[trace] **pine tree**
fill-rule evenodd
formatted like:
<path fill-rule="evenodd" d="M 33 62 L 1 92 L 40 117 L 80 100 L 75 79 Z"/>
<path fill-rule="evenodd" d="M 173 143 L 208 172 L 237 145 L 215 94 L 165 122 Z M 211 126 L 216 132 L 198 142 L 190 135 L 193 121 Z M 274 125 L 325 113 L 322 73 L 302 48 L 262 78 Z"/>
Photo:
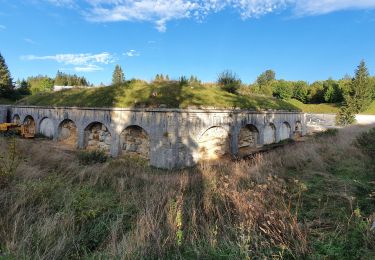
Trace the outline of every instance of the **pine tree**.
<path fill-rule="evenodd" d="M 123 84 L 125 81 L 125 77 L 122 69 L 121 66 L 118 65 L 117 64 L 113 73 L 112 80 L 112 84 L 115 85 Z"/>
<path fill-rule="evenodd" d="M 366 66 L 365 61 L 362 60 L 357 68 L 355 72 L 355 76 L 352 81 L 351 88 L 349 95 L 347 98 L 346 103 L 351 106 L 352 111 L 356 113 L 362 112 L 367 109 L 370 104 L 371 104 L 372 98 L 370 79 L 368 70 Z"/>
<path fill-rule="evenodd" d="M 10 97 L 12 94 L 13 90 L 11 74 L 10 73 L 8 67 L 5 62 L 5 60 L 1 54 L 0 52 L 0 96 L 3 97 Z"/>

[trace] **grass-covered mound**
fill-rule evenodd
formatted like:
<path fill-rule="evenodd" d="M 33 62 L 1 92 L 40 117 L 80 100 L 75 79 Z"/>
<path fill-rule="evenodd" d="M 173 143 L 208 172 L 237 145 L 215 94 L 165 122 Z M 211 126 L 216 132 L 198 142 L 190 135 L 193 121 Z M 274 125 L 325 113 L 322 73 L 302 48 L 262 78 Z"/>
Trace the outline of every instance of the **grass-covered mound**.
<path fill-rule="evenodd" d="M 299 109 L 287 102 L 270 97 L 259 96 L 255 95 L 249 96 L 232 94 L 225 91 L 216 86 L 207 86 L 199 84 L 183 85 L 176 81 L 147 83 L 142 81 L 131 81 L 123 85 L 96 88 L 76 89 L 67 90 L 56 92 L 33 95 L 19 101 L 18 104 L 23 105 L 58 106 L 97 107 L 156 107 L 181 108 L 194 107 L 201 108 L 205 107 L 226 108 L 242 108 L 259 110 L 266 109 L 291 110 L 297 110 Z"/>
<path fill-rule="evenodd" d="M 375 230 L 370 228 L 375 220 L 375 176 L 374 153 L 370 153 L 369 144 L 375 140 L 375 131 L 361 134 L 369 128 L 356 126 L 326 133 L 310 139 L 303 143 L 292 144 L 245 161 L 205 163 L 189 169 L 174 171 L 161 171 L 148 166 L 144 161 L 133 158 L 110 159 L 102 164 L 83 165 L 78 153 L 63 151 L 51 145 L 51 141 L 27 140 L 18 139 L 16 145 L 8 139 L 0 138 L 0 206 L 0 258 L 13 259 L 254 259 L 375 259 Z"/>

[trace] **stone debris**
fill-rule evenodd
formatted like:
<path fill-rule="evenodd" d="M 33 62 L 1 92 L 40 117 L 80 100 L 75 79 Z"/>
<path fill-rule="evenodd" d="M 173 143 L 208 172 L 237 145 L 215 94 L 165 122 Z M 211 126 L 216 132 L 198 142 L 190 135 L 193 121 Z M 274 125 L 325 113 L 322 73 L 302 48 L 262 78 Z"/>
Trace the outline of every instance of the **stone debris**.
<path fill-rule="evenodd" d="M 125 129 L 120 136 L 121 144 L 121 148 L 123 152 L 123 154 L 135 154 L 145 158 L 149 158 L 150 145 L 149 138 L 147 134 L 141 127 L 137 126 L 132 126 Z"/>
<path fill-rule="evenodd" d="M 112 138 L 110 133 L 106 127 L 106 126 L 100 123 L 94 123 L 89 129 L 85 131 L 85 135 L 87 136 L 87 145 L 86 149 L 91 150 L 102 150 L 106 152 L 109 152 L 112 141 Z"/>

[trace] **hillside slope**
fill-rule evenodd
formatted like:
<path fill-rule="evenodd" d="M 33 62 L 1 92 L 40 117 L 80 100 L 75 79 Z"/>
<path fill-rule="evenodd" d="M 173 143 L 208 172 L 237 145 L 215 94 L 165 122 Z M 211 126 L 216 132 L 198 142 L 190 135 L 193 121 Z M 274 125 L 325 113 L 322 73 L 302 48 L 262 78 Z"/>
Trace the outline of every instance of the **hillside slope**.
<path fill-rule="evenodd" d="M 146 83 L 142 81 L 133 81 L 121 86 L 114 86 L 95 88 L 63 90 L 63 91 L 33 95 L 21 100 L 16 104 L 23 105 L 58 106 L 97 107 L 157 107 L 180 108 L 195 107 L 199 108 L 204 107 L 229 108 L 242 108 L 259 110 L 264 109 L 295 110 L 299 109 L 287 102 L 270 97 L 258 96 L 249 96 L 237 95 L 226 92 L 215 86 L 191 85 L 181 86 L 178 82 Z"/>

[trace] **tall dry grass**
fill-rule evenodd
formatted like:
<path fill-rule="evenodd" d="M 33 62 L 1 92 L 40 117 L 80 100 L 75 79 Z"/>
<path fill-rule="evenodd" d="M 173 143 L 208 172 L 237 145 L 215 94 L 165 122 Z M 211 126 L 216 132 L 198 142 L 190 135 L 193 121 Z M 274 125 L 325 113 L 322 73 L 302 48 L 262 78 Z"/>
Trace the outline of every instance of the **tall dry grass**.
<path fill-rule="evenodd" d="M 351 145 L 353 139 L 363 128 L 355 127 L 341 130 L 338 135 L 312 139 L 260 155 L 252 159 L 234 162 L 203 163 L 194 168 L 175 171 L 164 171 L 148 167 L 144 161 L 134 158 L 115 159 L 106 163 L 86 166 L 80 165 L 75 152 L 63 151 L 36 141 L 17 140 L 20 161 L 14 177 L 0 193 L 0 248 L 5 255 L 17 258 L 57 259 L 87 257 L 128 259 L 151 258 L 229 258 L 233 259 L 254 258 L 305 258 L 311 251 L 308 225 L 298 216 L 306 186 L 296 177 L 290 177 L 289 172 L 305 174 L 309 171 L 325 173 L 330 160 L 339 160 L 347 154 L 357 157 L 365 156 Z M 0 139 L 1 153 L 6 153 L 8 149 L 4 139 Z"/>

